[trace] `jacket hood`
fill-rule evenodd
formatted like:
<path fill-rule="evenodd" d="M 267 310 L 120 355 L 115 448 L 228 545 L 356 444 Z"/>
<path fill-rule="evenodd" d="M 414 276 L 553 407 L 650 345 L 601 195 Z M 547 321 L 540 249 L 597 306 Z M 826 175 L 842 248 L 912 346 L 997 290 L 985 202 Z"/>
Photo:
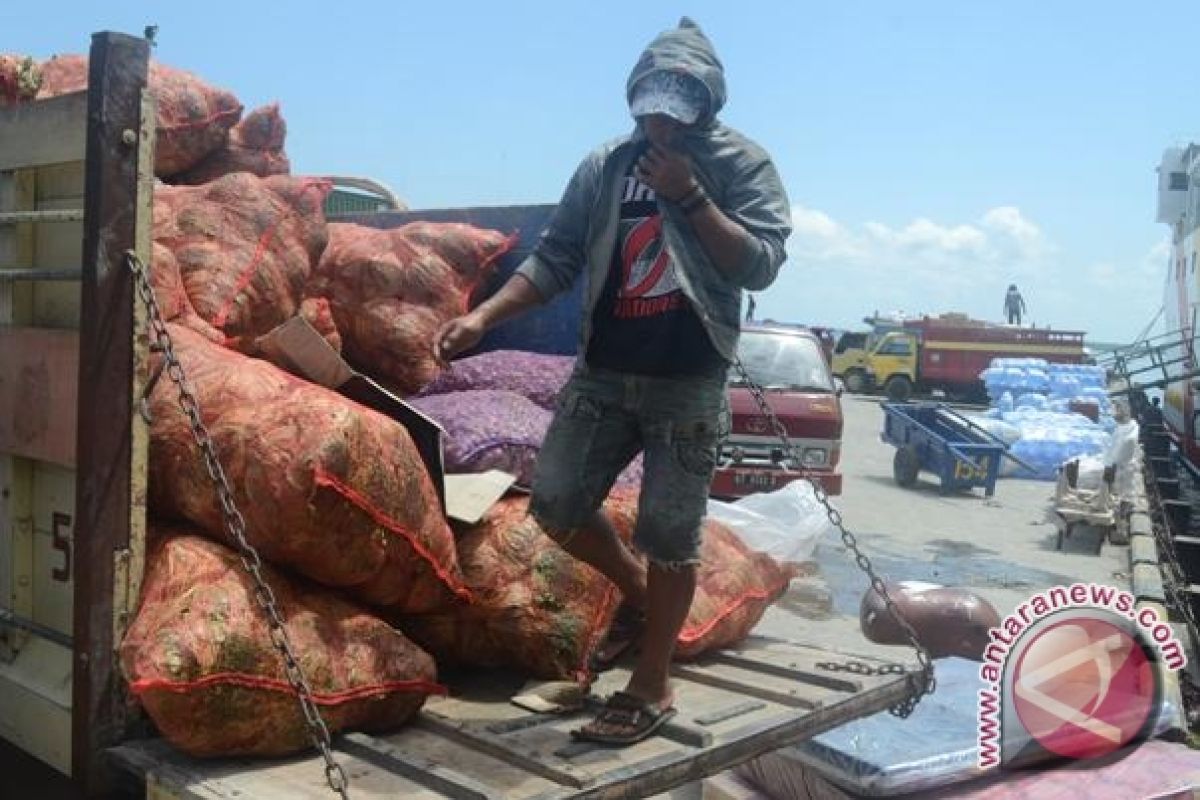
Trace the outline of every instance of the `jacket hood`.
<path fill-rule="evenodd" d="M 712 44 L 696 23 L 685 16 L 676 28 L 662 32 L 645 49 L 631 72 L 626 86 L 627 102 L 631 99 L 634 85 L 644 77 L 654 72 L 665 70 L 683 72 L 697 78 L 707 87 L 710 97 L 709 107 L 706 114 L 697 124 L 702 126 L 712 122 L 726 102 L 726 88 L 723 67 Z"/>

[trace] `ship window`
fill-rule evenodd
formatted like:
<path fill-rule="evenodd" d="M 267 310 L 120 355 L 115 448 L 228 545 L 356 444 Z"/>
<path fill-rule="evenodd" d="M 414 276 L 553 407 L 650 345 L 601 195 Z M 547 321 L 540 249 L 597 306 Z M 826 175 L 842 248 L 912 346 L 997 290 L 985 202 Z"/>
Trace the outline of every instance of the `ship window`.
<path fill-rule="evenodd" d="M 1188 187 L 1188 183 L 1187 174 L 1182 172 L 1172 172 L 1169 176 L 1169 191 L 1186 191 Z"/>

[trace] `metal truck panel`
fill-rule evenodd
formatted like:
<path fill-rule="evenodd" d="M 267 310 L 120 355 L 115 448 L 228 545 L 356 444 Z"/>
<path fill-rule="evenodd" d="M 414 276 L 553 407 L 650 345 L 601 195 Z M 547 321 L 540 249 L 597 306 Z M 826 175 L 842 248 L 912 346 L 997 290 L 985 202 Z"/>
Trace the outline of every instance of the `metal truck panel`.
<path fill-rule="evenodd" d="M 952 384 L 969 384 L 977 382 L 982 371 L 988 368 L 994 358 L 1040 358 L 1053 363 L 1081 363 L 1085 355 L 1081 339 L 1078 346 L 1066 343 L 1056 343 L 1049 340 L 1040 343 L 1031 339 L 993 337 L 989 340 L 980 338 L 962 340 L 945 338 L 939 330 L 938 338 L 928 337 L 922 342 L 920 350 L 920 376 L 922 381 Z"/>
<path fill-rule="evenodd" d="M 0 735 L 61 772 L 69 774 L 71 765 L 71 651 L 61 645 L 31 636 L 26 639 L 20 651 L 10 663 L 0 658 Z"/>

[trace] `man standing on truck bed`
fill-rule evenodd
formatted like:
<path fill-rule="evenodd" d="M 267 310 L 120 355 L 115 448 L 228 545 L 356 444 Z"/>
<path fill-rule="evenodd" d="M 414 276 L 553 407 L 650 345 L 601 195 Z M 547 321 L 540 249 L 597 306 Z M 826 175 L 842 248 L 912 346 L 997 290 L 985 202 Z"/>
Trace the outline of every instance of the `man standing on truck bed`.
<path fill-rule="evenodd" d="M 445 359 L 474 346 L 488 329 L 568 289 L 582 272 L 585 281 L 581 349 L 575 372 L 564 389 L 538 459 L 530 510 L 542 527 L 572 555 L 594 566 L 620 588 L 628 608 L 644 612 L 640 654 L 626 689 L 612 696 L 596 720 L 574 734 L 579 738 L 625 745 L 644 739 L 674 714 L 668 665 L 695 592 L 701 524 L 721 440 L 730 431 L 725 375 L 736 354 L 743 290 L 764 290 L 776 278 L 791 230 L 788 200 L 772 160 L 760 146 L 715 119 L 726 98 L 723 68 L 710 42 L 695 23 L 685 17 L 676 28 L 660 34 L 644 51 L 627 81 L 627 98 L 636 124 L 634 133 L 595 149 L 577 168 L 537 248 L 493 297 L 439 331 L 436 346 Z M 619 539 L 600 507 L 617 476 L 639 451 L 644 452 L 644 471 L 634 543 L 649 563 L 647 569 Z"/>
<path fill-rule="evenodd" d="M 1004 308 L 1008 324 L 1021 325 L 1022 314 L 1026 313 L 1026 306 L 1023 298 L 1015 284 L 1010 284 L 1006 293 L 1004 304 Z"/>

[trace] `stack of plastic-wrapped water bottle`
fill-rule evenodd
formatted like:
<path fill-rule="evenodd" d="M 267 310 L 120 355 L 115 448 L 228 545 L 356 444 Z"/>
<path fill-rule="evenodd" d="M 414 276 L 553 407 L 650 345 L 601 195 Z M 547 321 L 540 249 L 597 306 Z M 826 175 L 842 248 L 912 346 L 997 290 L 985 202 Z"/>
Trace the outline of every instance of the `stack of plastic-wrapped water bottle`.
<path fill-rule="evenodd" d="M 980 375 L 991 401 L 991 409 L 976 420 L 1010 445 L 1009 452 L 1033 468 L 1034 472 L 1019 466 L 1009 459 L 1003 459 L 1001 475 L 1054 480 L 1060 465 L 1073 457 L 1103 454 L 1115 424 L 1111 414 L 1111 403 L 1105 390 L 1106 376 L 1101 367 L 1072 364 L 1052 364 L 1042 359 L 1024 358 L 997 358 Z M 1098 409 L 1098 422 L 1074 410 L 1089 404 Z"/>

